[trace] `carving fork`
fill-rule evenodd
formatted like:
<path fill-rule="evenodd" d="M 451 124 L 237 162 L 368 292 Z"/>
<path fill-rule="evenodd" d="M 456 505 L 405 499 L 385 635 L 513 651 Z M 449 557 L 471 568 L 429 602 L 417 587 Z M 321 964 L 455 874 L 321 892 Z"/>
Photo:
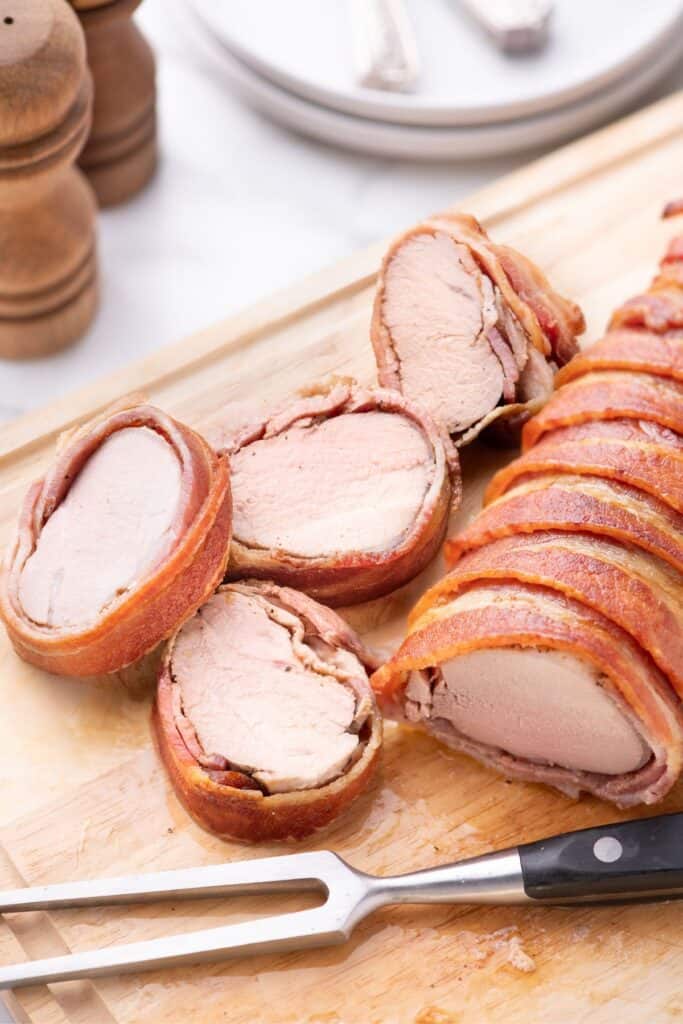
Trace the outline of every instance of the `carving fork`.
<path fill-rule="evenodd" d="M 217 959 L 341 944 L 349 938 L 356 924 L 381 906 L 400 903 L 521 904 L 642 901 L 683 896 L 683 812 L 577 831 L 440 867 L 397 876 L 375 877 L 356 870 L 331 851 L 310 852 L 106 880 L 88 881 L 0 892 L 1 913 L 157 901 L 231 894 L 316 890 L 326 895 L 326 903 L 316 908 L 190 933 L 0 968 L 0 989 L 182 965 Z"/>

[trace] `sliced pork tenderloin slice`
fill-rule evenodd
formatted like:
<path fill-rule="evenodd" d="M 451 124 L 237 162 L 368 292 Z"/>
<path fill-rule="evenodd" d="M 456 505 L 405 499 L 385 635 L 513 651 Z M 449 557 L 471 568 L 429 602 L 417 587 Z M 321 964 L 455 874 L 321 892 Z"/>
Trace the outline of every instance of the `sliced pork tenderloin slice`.
<path fill-rule="evenodd" d="M 495 474 L 485 491 L 485 504 L 492 502 L 515 485 L 533 476 L 553 474 L 585 475 L 610 479 L 635 487 L 657 498 L 676 512 L 683 512 L 683 451 L 680 444 L 680 436 L 655 424 L 635 421 L 620 421 L 614 420 L 564 428 L 548 433 L 536 444 Z"/>
<path fill-rule="evenodd" d="M 452 570 L 420 599 L 411 615 L 411 621 L 419 619 L 428 609 L 446 601 L 472 584 L 481 581 L 510 579 L 554 589 L 593 608 L 629 633 L 652 658 L 679 695 L 683 696 L 683 576 L 652 555 L 602 537 L 557 532 L 527 534 L 501 538 L 461 556 Z"/>
<path fill-rule="evenodd" d="M 558 390 L 543 409 L 523 428 L 522 450 L 526 451 L 548 432 L 564 427 L 607 420 L 631 419 L 656 423 L 679 434 L 683 433 L 683 383 L 640 372 L 618 371 L 600 371 L 584 375 Z"/>
<path fill-rule="evenodd" d="M 357 603 L 390 592 L 414 577 L 435 556 L 444 534 L 450 509 L 458 505 L 460 480 L 457 458 L 448 464 L 446 442 L 429 417 L 397 393 L 337 383 L 328 390 L 293 402 L 236 444 L 231 452 L 232 485 L 235 505 L 230 578 L 253 576 L 293 585 L 332 605 Z"/>
<path fill-rule="evenodd" d="M 422 404 L 453 435 L 458 435 L 488 414 L 501 400 L 505 384 L 505 367 L 487 335 L 497 325 L 498 315 L 491 282 L 481 274 L 468 249 L 445 232 L 425 232 L 403 240 L 385 267 L 381 322 L 388 335 L 395 359 L 395 372 L 390 376 L 380 368 L 380 384 L 398 387 L 408 396 Z M 512 352 L 501 334 L 495 331 L 511 358 Z M 527 361 L 524 350 L 522 365 Z"/>
<path fill-rule="evenodd" d="M 588 373 L 606 370 L 620 370 L 652 374 L 683 382 L 683 331 L 673 331 L 663 335 L 643 330 L 630 330 L 625 329 L 611 331 L 587 350 L 578 354 L 558 372 L 554 382 L 559 387 Z"/>
<path fill-rule="evenodd" d="M 589 476 L 550 475 L 529 478 L 525 483 L 520 483 L 484 509 L 464 530 L 446 542 L 445 553 L 448 564 L 454 565 L 463 554 L 507 536 L 552 531 L 574 532 L 609 537 L 626 544 L 631 544 L 661 558 L 679 572 L 683 574 L 683 517 L 652 496 L 636 489 L 613 481 Z"/>
<path fill-rule="evenodd" d="M 546 400 L 552 389 L 553 369 L 576 352 L 576 335 L 583 330 L 583 319 L 577 307 L 558 296 L 538 270 L 511 249 L 494 246 L 474 219 L 463 215 L 443 216 L 418 225 L 395 241 L 384 259 L 378 282 L 371 332 L 381 385 L 398 389 L 425 407 L 447 429 L 457 445 L 466 444 L 497 419 L 508 419 L 518 430 L 521 423 Z M 527 371 L 531 351 L 535 353 L 531 371 Z"/>
<path fill-rule="evenodd" d="M 34 550 L 23 567 L 19 580 L 18 598 L 27 616 L 37 624 L 50 627 L 81 626 L 96 621 L 108 606 L 157 565 L 175 541 L 175 521 L 182 507 L 181 464 L 171 445 L 149 427 L 127 427 L 110 435 L 83 466 L 61 503 L 45 523 Z"/>
<path fill-rule="evenodd" d="M 180 797 L 198 822 L 215 833 L 250 840 L 299 838 L 329 823 L 367 785 L 381 746 L 381 725 L 367 671 L 377 664 L 354 633 L 332 612 L 300 593 L 265 582 L 250 581 L 222 586 L 170 641 L 159 681 L 154 722 L 162 757 Z"/>
<path fill-rule="evenodd" d="M 622 806 L 657 802 L 671 789 L 683 766 L 683 741 L 679 705 L 661 674 L 625 632 L 596 612 L 549 590 L 513 583 L 479 584 L 430 608 L 411 627 L 409 634 L 395 656 L 375 673 L 372 680 L 382 709 L 387 716 L 416 726 L 511 778 L 549 784 L 575 797 L 584 790 Z"/>
<path fill-rule="evenodd" d="M 231 505 L 227 460 L 216 455 L 199 435 L 151 406 L 135 402 L 116 407 L 64 438 L 54 466 L 27 494 L 16 537 L 7 557 L 0 587 L 0 609 L 16 651 L 26 660 L 58 675 L 88 676 L 113 673 L 142 658 L 184 621 L 216 586 L 225 571 L 231 527 Z"/>

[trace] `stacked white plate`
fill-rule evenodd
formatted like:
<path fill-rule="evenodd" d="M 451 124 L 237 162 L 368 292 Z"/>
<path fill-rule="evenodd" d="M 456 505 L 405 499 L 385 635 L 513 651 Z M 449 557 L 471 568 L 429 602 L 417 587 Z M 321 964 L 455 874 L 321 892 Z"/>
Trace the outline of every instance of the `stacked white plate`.
<path fill-rule="evenodd" d="M 425 159 L 482 157 L 551 143 L 584 131 L 626 109 L 678 63 L 683 55 L 683 0 L 556 0 L 550 40 L 540 52 L 525 56 L 503 54 L 461 8 L 458 0 L 407 0 L 423 68 L 415 91 L 408 94 L 363 88 L 355 82 L 349 0 L 190 0 L 204 35 L 234 88 L 251 104 L 287 126 L 326 141 L 375 154 Z"/>

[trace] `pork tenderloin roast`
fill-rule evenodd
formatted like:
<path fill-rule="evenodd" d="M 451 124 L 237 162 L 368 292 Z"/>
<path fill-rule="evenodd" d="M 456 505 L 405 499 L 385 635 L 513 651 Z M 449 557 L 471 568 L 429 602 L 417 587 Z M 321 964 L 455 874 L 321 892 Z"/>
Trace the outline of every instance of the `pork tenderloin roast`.
<path fill-rule="evenodd" d="M 665 678 L 628 635 L 603 616 L 559 594 L 537 587 L 502 583 L 476 586 L 415 620 L 397 654 L 372 677 L 381 707 L 388 717 L 420 727 L 449 745 L 516 779 L 547 783 L 574 797 L 584 790 L 622 806 L 654 802 L 666 795 L 683 768 L 683 732 L 678 702 Z"/>
<path fill-rule="evenodd" d="M 558 295 L 538 268 L 512 248 L 493 244 L 475 218 L 461 214 L 444 214 L 413 227 L 391 244 L 383 262 L 376 290 L 371 332 L 380 385 L 397 389 L 429 411 L 437 422 L 442 423 L 457 446 L 465 444 L 496 423 L 495 437 L 508 443 L 516 441 L 522 424 L 543 405 L 552 392 L 554 371 L 577 352 L 576 336 L 585 328 L 579 307 Z"/>
<path fill-rule="evenodd" d="M 222 579 L 226 566 L 231 529 L 231 501 L 227 458 L 217 455 L 197 433 L 152 406 L 135 402 L 121 403 L 62 439 L 54 465 L 27 493 L 15 538 L 7 553 L 0 583 L 0 611 L 17 654 L 34 665 L 59 675 L 87 676 L 113 673 L 141 659 L 191 615 Z"/>
<path fill-rule="evenodd" d="M 443 538 L 450 510 L 460 502 L 460 480 L 457 452 L 449 462 L 446 452 L 447 441 L 428 416 L 398 393 L 337 382 L 324 391 L 297 399 L 278 412 L 236 433 L 230 451 L 234 519 L 229 568 L 229 578 L 255 577 L 293 586 L 332 606 L 358 603 L 391 592 L 417 575 L 436 554 Z"/>
<path fill-rule="evenodd" d="M 168 645 L 159 680 L 153 721 L 161 754 L 177 793 L 197 822 L 218 835 L 253 841 L 300 838 L 328 824 L 366 787 L 381 748 L 382 728 L 368 674 L 377 664 L 353 631 L 335 613 L 301 593 L 269 582 L 251 580 L 222 586 L 175 635 Z"/>
<path fill-rule="evenodd" d="M 683 422 L 678 414 L 680 353 L 683 349 L 683 245 L 677 240 L 670 248 L 650 292 L 630 302 L 613 317 L 607 337 L 567 367 L 560 379 L 565 381 L 541 413 L 524 428 L 525 453 L 496 475 L 487 490 L 485 510 L 458 536 L 446 542 L 446 557 L 452 571 L 419 600 L 410 620 L 408 636 L 396 654 L 372 677 L 381 706 L 389 715 L 414 724 L 513 778 L 545 782 L 573 795 L 586 790 L 622 806 L 658 801 L 681 774 L 683 744 Z"/>

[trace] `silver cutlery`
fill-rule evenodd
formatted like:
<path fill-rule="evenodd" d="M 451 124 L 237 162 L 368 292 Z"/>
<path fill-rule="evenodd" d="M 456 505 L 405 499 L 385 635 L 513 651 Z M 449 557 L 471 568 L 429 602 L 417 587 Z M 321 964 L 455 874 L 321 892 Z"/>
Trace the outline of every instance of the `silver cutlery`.
<path fill-rule="evenodd" d="M 415 87 L 420 69 L 416 38 L 403 0 L 350 0 L 349 7 L 352 23 L 356 74 L 358 83 L 368 88 L 393 91 L 409 91 Z"/>
<path fill-rule="evenodd" d="M 551 0 L 459 0 L 462 6 L 487 32 L 499 48 L 505 52 L 516 53 L 524 53 L 540 49 L 547 42 L 554 4 Z"/>
<path fill-rule="evenodd" d="M 640 901 L 683 896 L 683 812 L 572 832 L 440 867 L 397 876 L 376 877 L 355 869 L 331 851 L 311 852 L 121 878 L 43 886 L 0 893 L 0 913 L 160 901 L 234 894 L 317 890 L 327 897 L 320 907 L 215 928 L 0 968 L 0 989 L 182 965 L 218 959 L 333 945 L 345 942 L 359 922 L 374 911 L 389 904 L 453 903 L 458 904 L 558 904 L 615 901 Z"/>

